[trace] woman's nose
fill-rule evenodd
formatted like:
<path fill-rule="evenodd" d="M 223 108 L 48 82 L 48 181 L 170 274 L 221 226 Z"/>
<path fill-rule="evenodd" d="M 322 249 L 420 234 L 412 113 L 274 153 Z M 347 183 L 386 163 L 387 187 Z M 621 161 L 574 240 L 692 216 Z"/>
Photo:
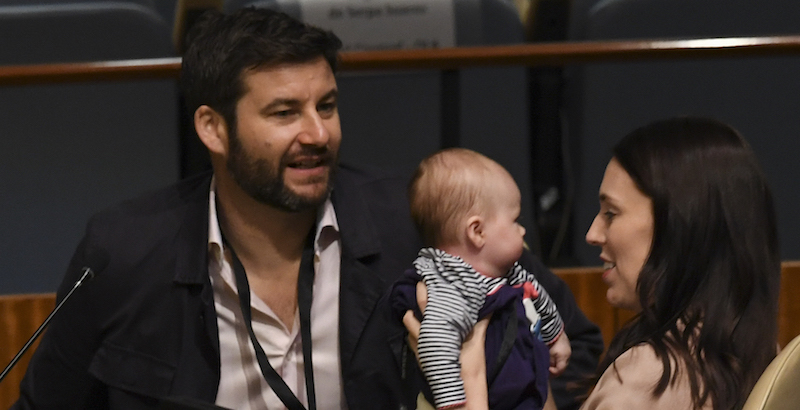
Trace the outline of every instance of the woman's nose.
<path fill-rule="evenodd" d="M 586 234 L 586 242 L 591 245 L 596 246 L 602 246 L 605 240 L 605 237 L 602 231 L 601 227 L 602 223 L 601 218 L 599 213 L 594 219 L 589 229 Z"/>

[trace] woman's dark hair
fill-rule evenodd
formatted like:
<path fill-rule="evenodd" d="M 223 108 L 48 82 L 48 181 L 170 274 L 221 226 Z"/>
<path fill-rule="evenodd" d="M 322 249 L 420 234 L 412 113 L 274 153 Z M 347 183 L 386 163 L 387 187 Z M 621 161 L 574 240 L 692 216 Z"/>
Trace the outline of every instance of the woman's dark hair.
<path fill-rule="evenodd" d="M 654 230 L 651 252 L 638 279 L 637 292 L 643 310 L 615 336 L 600 366 L 600 375 L 625 351 L 643 342 L 651 345 L 663 363 L 664 371 L 652 394 L 660 396 L 677 373 L 670 361 L 671 357 L 689 378 L 692 401 L 697 409 L 711 399 L 714 409 L 740 409 L 758 378 L 776 354 L 778 297 L 780 274 L 780 259 L 773 199 L 764 175 L 751 148 L 734 129 L 717 121 L 700 118 L 673 118 L 652 123 L 634 131 L 622 139 L 613 150 L 614 157 L 653 204 Z"/>
<path fill-rule="evenodd" d="M 189 113 L 193 114 L 201 105 L 208 105 L 223 116 L 231 132 L 235 132 L 235 114 L 236 102 L 244 95 L 243 75 L 247 70 L 287 63 L 305 63 L 323 56 L 335 74 L 338 61 L 338 51 L 343 43 L 332 33 L 303 23 L 283 13 L 268 9 L 250 7 L 241 9 L 230 15 L 226 15 L 214 10 L 206 12 L 192 27 L 187 35 L 188 48 L 183 55 L 180 85 Z"/>

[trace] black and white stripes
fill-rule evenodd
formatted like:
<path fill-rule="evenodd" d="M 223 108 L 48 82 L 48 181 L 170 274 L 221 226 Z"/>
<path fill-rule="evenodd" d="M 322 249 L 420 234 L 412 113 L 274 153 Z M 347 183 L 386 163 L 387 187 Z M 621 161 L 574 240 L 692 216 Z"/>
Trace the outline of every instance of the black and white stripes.
<path fill-rule="evenodd" d="M 520 285 L 526 282 L 530 282 L 539 296 L 532 298 L 535 309 L 541 317 L 541 340 L 550 346 L 556 340 L 563 330 L 564 324 L 555 304 L 546 291 L 535 278 L 531 273 L 526 270 L 520 265 L 516 263 L 506 276 L 509 284 L 513 286 Z"/>
<path fill-rule="evenodd" d="M 534 306 L 542 318 L 542 333 L 545 343 L 553 340 L 559 335 L 563 327 L 563 323 L 552 300 L 531 274 L 516 263 L 505 277 L 491 278 L 477 272 L 459 257 L 434 248 L 423 248 L 414 262 L 414 267 L 425 283 L 428 294 L 428 302 L 424 312 L 418 345 L 420 363 L 434 397 L 436 409 L 452 407 L 465 403 L 466 399 L 460 373 L 459 355 L 462 343 L 477 321 L 478 314 L 487 296 L 503 285 L 520 285 L 531 281 L 539 297 L 534 298 Z"/>

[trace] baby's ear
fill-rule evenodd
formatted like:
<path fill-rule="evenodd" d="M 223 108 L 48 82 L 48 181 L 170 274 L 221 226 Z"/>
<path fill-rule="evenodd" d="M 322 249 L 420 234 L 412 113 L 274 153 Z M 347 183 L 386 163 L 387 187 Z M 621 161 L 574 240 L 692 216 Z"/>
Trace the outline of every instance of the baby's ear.
<path fill-rule="evenodd" d="M 470 217 L 467 219 L 466 234 L 467 239 L 469 244 L 474 247 L 478 249 L 482 249 L 485 244 L 484 226 L 484 222 L 481 216 L 476 215 Z"/>

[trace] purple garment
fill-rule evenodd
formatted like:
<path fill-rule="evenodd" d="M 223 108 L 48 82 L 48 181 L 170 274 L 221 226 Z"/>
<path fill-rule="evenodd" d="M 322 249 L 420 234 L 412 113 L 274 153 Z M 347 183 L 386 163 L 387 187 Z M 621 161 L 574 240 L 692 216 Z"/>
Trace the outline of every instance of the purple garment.
<path fill-rule="evenodd" d="M 494 312 L 488 326 L 485 344 L 486 369 L 488 378 L 494 373 L 501 347 L 512 312 L 517 316 L 516 336 L 508 357 L 488 387 L 489 407 L 494 410 L 513 409 L 541 409 L 547 397 L 547 385 L 549 374 L 549 348 L 530 332 L 531 322 L 527 319 L 522 302 L 523 294 L 523 287 L 504 286 L 486 297 L 486 302 L 479 312 L 479 320 Z M 413 310 L 418 320 L 423 318 L 416 301 L 416 283 L 422 279 L 413 269 L 409 269 L 393 286 L 390 298 L 394 316 L 400 321 L 407 310 Z M 426 397 L 431 401 L 430 394 L 426 391 Z"/>

